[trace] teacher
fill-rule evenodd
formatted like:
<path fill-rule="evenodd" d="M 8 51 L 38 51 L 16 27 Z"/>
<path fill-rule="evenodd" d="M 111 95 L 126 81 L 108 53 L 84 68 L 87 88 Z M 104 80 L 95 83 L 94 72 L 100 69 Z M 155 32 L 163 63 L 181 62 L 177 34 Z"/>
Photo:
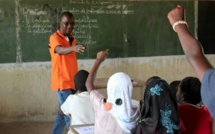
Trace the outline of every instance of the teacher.
<path fill-rule="evenodd" d="M 51 71 L 51 87 L 53 91 L 56 91 L 59 103 L 59 107 L 63 104 L 67 97 L 71 94 L 75 94 L 75 92 L 74 77 L 78 70 L 77 58 L 76 57 L 76 52 L 82 54 L 86 48 L 82 45 L 76 45 L 76 40 L 71 34 L 71 33 L 74 28 L 75 24 L 75 20 L 73 14 L 69 12 L 63 12 L 60 17 L 59 28 L 56 32 L 51 35 L 49 41 L 49 50 L 51 57 L 52 70 Z M 58 113 L 52 130 L 52 134 L 59 134 L 63 133 L 64 128 L 65 124 L 65 122 L 67 127 L 69 130 L 70 124 L 70 119 L 67 117 Z"/>

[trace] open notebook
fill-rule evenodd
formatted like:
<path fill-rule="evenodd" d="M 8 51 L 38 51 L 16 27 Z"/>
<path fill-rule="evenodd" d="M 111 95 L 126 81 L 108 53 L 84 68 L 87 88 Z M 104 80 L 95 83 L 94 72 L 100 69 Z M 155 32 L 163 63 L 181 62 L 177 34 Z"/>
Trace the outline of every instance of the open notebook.
<path fill-rule="evenodd" d="M 78 125 L 73 127 L 76 132 L 76 133 L 81 134 L 94 134 L 94 125 L 93 124 L 91 125 L 78 126 Z"/>

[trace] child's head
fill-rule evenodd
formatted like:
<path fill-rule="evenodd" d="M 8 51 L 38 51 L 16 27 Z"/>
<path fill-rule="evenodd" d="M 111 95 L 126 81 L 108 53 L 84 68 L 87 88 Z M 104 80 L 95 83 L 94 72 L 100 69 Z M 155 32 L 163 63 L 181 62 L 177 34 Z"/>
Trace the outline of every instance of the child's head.
<path fill-rule="evenodd" d="M 146 82 L 146 86 L 151 82 L 154 80 L 159 79 L 161 78 L 158 76 L 153 76 L 149 78 L 148 78 Z"/>
<path fill-rule="evenodd" d="M 112 106 L 111 111 L 118 111 L 122 112 L 126 110 L 127 112 L 127 108 L 131 107 L 131 105 L 130 103 L 132 94 L 133 86 L 130 77 L 126 74 L 122 72 L 120 72 L 112 75 L 109 79 L 107 85 L 107 95 L 108 97 L 107 102 L 111 103 Z"/>
<path fill-rule="evenodd" d="M 138 109 L 139 103 L 136 101 L 131 100 L 132 96 L 133 87 L 131 79 L 126 73 L 120 72 L 112 75 L 109 79 L 107 85 L 107 92 L 108 98 L 106 104 L 105 103 L 105 109 L 109 111 L 117 121 L 120 126 L 126 133 L 130 132 L 131 129 L 134 128 L 138 119 L 139 113 Z M 106 107 L 106 106 L 108 106 L 108 110 Z"/>
<path fill-rule="evenodd" d="M 200 93 L 201 83 L 198 78 L 194 77 L 187 77 L 183 79 L 179 85 L 177 93 L 177 95 L 176 95 L 179 102 L 186 103 L 190 103 L 195 105 L 199 103 L 201 101 L 201 97 Z"/>
<path fill-rule="evenodd" d="M 177 80 L 173 81 L 170 83 L 170 86 L 171 90 L 175 97 L 176 97 L 176 92 L 177 94 L 178 87 L 181 81 Z"/>
<path fill-rule="evenodd" d="M 87 89 L 85 85 L 87 78 L 89 74 L 90 73 L 85 70 L 81 70 L 77 72 L 74 78 L 75 86 L 77 91 L 78 91 L 80 92 L 78 93 L 87 91 Z"/>
<path fill-rule="evenodd" d="M 177 133 L 179 130 L 179 119 L 176 99 L 171 92 L 169 84 L 164 80 L 160 78 L 155 78 L 157 79 L 152 79 L 146 86 L 144 94 L 144 100 L 143 105 L 141 111 L 141 118 L 139 121 L 139 125 L 137 126 L 141 126 L 140 128 L 146 133 L 164 133 L 168 130 L 171 129 L 172 132 Z M 170 129 L 168 125 L 169 123 L 173 126 Z"/>

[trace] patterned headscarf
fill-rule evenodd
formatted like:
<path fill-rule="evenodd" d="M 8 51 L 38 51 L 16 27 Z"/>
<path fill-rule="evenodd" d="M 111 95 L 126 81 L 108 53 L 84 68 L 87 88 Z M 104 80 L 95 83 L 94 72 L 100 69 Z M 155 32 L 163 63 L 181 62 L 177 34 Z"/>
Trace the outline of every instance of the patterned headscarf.
<path fill-rule="evenodd" d="M 180 121 L 177 108 L 177 102 L 170 89 L 170 87 L 167 82 L 161 79 L 154 79 L 147 85 L 145 91 L 144 96 L 144 100 L 143 105 L 141 111 L 141 117 L 138 123 L 138 125 L 135 133 L 138 134 L 176 134 L 179 132 L 180 128 L 179 123 L 180 125 Z"/>
<path fill-rule="evenodd" d="M 113 106 L 112 107 L 109 112 L 114 116 L 120 126 L 124 131 L 127 134 L 127 133 L 131 133 L 131 130 L 135 128 L 136 125 L 140 115 L 138 107 L 139 107 L 139 103 L 131 99 L 132 95 L 133 86 L 130 78 L 127 74 L 121 72 L 113 74 L 110 78 L 109 78 L 107 86 L 107 92 L 108 96 L 107 103 L 109 103 Z"/>

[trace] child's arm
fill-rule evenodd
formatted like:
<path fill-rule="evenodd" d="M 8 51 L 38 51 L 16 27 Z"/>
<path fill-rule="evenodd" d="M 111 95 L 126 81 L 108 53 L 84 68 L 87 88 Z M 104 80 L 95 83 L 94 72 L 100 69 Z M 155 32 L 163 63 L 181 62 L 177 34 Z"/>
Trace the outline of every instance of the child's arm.
<path fill-rule="evenodd" d="M 184 10 L 182 6 L 178 5 L 176 8 L 169 12 L 168 16 L 169 22 L 170 20 L 171 25 L 178 24 L 174 26 L 175 28 L 174 27 L 175 32 L 177 32 L 181 45 L 188 61 L 194 69 L 200 80 L 201 82 L 205 73 L 209 68 L 213 68 L 212 66 L 204 55 L 203 50 L 200 43 L 199 43 L 197 39 L 195 39 L 191 33 L 189 31 L 186 25 L 187 24 L 181 23 L 177 24 L 178 21 L 183 21 L 184 15 Z"/>
<path fill-rule="evenodd" d="M 61 115 L 65 115 L 61 109 L 62 108 L 59 108 L 58 113 Z"/>
<path fill-rule="evenodd" d="M 71 116 L 72 118 L 71 114 L 65 115 L 67 114 L 64 114 L 61 108 L 58 110 L 58 112 L 59 114 L 65 116 L 70 117 L 68 118 L 72 119 Z"/>
<path fill-rule="evenodd" d="M 95 89 L 94 84 L 93 84 L 96 74 L 97 71 L 100 65 L 105 59 L 108 53 L 108 49 L 106 49 L 106 50 L 98 52 L 97 54 L 97 58 L 94 64 L 92 69 L 91 70 L 89 74 L 86 82 L 86 86 L 88 91 L 89 92 Z"/>

